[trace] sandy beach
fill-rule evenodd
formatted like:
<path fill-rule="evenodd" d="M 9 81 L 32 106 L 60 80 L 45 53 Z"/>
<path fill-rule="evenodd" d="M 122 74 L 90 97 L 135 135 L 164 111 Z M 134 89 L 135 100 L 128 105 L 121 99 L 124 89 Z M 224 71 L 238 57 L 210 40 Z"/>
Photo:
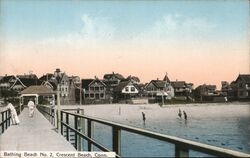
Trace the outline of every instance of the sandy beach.
<path fill-rule="evenodd" d="M 133 119 L 137 120 L 142 118 L 141 112 L 145 112 L 147 120 L 154 119 L 175 119 L 178 117 L 178 113 L 179 109 L 184 110 L 188 114 L 188 119 L 197 118 L 208 118 L 213 117 L 211 118 L 220 117 L 218 118 L 225 117 L 246 117 L 250 116 L 250 103 L 236 103 L 220 104 L 216 103 L 204 104 L 184 104 L 170 105 L 166 105 L 162 107 L 157 104 L 144 104 L 140 105 L 122 104 L 89 105 L 75 106 L 62 106 L 62 108 L 69 109 L 74 108 L 78 108 L 84 109 L 85 116 L 87 115 L 119 122 L 120 121 L 128 119 Z"/>

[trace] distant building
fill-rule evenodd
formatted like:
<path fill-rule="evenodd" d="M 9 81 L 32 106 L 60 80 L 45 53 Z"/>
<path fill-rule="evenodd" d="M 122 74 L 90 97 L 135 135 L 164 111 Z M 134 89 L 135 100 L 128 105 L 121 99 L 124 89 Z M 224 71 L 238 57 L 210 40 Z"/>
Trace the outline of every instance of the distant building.
<path fill-rule="evenodd" d="M 103 82 L 108 85 L 112 87 L 112 88 L 118 85 L 121 81 L 122 80 L 126 79 L 120 74 L 118 73 L 114 73 L 114 72 L 110 74 L 105 74 L 103 78 Z"/>
<path fill-rule="evenodd" d="M 83 98 L 83 101 L 88 104 L 89 103 L 93 103 L 104 102 L 108 99 L 106 95 L 106 84 L 100 80 L 96 77 L 94 78 L 96 79 L 82 79 Z"/>
<path fill-rule="evenodd" d="M 242 100 L 250 100 L 250 75 L 248 74 L 239 74 L 235 81 L 233 81 L 229 84 L 228 82 L 224 81 L 221 82 L 222 87 L 221 88 L 221 92 L 225 95 L 226 95 L 229 101 Z"/>
<path fill-rule="evenodd" d="M 171 84 L 174 89 L 175 98 L 177 99 L 186 100 L 193 100 L 192 92 L 193 90 L 193 84 L 191 83 L 187 83 L 184 81 L 171 81 Z"/>
<path fill-rule="evenodd" d="M 202 84 L 204 85 L 200 85 L 195 89 L 194 93 L 194 97 L 195 95 L 196 100 L 203 101 L 226 101 L 225 97 L 221 95 L 221 93 L 220 92 L 216 90 L 216 85 L 210 85 Z"/>
<path fill-rule="evenodd" d="M 125 79 L 121 80 L 121 82 L 128 81 L 130 81 L 135 84 L 140 84 L 140 79 L 138 77 L 134 76 L 130 76 L 132 75 L 129 76 Z"/>
<path fill-rule="evenodd" d="M 30 86 L 36 85 L 40 85 L 41 84 L 37 77 L 22 77 L 20 78 L 16 77 L 16 79 L 14 83 L 13 83 L 9 89 L 15 90 L 15 91 L 19 92 Z"/>
<path fill-rule="evenodd" d="M 152 100 L 149 102 L 155 102 L 153 101 L 159 102 L 163 99 L 162 98 L 166 99 L 170 99 L 174 97 L 174 90 L 170 83 L 170 81 L 167 75 L 168 74 L 166 74 L 163 80 L 158 80 L 160 79 L 155 80 L 151 80 L 145 87 L 145 89 L 147 92 L 149 100 Z"/>
<path fill-rule="evenodd" d="M 31 73 L 27 74 L 19 75 L 16 75 L 17 78 L 22 79 L 22 78 L 29 79 L 38 79 L 38 78 L 35 74 Z"/>
<path fill-rule="evenodd" d="M 139 88 L 136 84 L 131 81 L 122 81 L 124 82 L 120 82 L 118 86 L 114 89 L 114 97 L 115 101 L 127 100 L 128 99 L 135 98 L 139 96 L 138 93 L 139 95 Z"/>
<path fill-rule="evenodd" d="M 56 82 L 57 87 L 58 85 L 56 74 L 57 72 L 61 76 L 59 88 L 61 99 L 60 97 L 61 104 L 65 104 L 66 105 L 71 104 L 75 104 L 76 100 L 75 95 L 75 88 L 76 88 L 75 84 L 72 79 L 72 78 L 68 76 L 65 72 L 61 72 L 61 70 L 57 68 L 53 75 L 50 79 L 51 81 Z"/>
<path fill-rule="evenodd" d="M 226 81 L 221 81 L 221 94 L 225 96 L 230 101 L 235 99 L 232 89 L 232 86 Z"/>
<path fill-rule="evenodd" d="M 16 79 L 17 78 L 13 75 L 8 75 L 10 76 L 6 75 L 0 80 L 0 90 L 7 90 L 15 83 Z"/>
<path fill-rule="evenodd" d="M 57 90 L 57 82 L 55 77 L 54 74 L 48 73 L 44 75 L 39 78 L 39 79 L 41 83 L 41 85 L 45 85 L 47 87 L 52 89 L 53 90 Z"/>
<path fill-rule="evenodd" d="M 106 87 L 106 97 L 109 98 L 111 99 L 109 100 L 113 100 L 114 94 L 114 90 L 117 85 L 118 87 L 118 85 L 121 81 L 125 79 L 126 78 L 122 77 L 124 76 L 118 73 L 114 73 L 114 72 L 110 74 L 105 74 L 103 78 L 103 82 L 105 83 Z"/>
<path fill-rule="evenodd" d="M 250 100 L 250 74 L 240 74 L 235 81 L 233 87 L 236 93 L 237 97 L 237 99 L 242 100 Z"/>

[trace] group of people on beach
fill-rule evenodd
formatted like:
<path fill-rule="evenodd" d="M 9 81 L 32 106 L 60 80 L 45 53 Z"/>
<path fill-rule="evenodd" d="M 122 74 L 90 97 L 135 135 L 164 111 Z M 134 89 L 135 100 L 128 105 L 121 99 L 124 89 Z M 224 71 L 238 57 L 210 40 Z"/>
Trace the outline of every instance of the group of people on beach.
<path fill-rule="evenodd" d="M 144 124 L 145 124 L 146 118 L 146 116 L 144 112 L 142 112 L 142 119 Z M 182 118 L 182 113 L 181 109 L 179 109 L 179 113 L 178 114 L 179 118 Z M 187 120 L 187 115 L 185 111 L 183 110 L 184 119 Z"/>
<path fill-rule="evenodd" d="M 181 109 L 179 109 L 179 113 L 178 114 L 179 118 L 182 118 L 182 114 Z M 187 115 L 185 111 L 183 110 L 184 119 L 187 120 Z"/>
<path fill-rule="evenodd" d="M 6 101 L 7 103 L 7 109 L 10 110 L 10 114 L 12 123 L 12 125 L 18 125 L 20 124 L 20 120 L 19 119 L 15 108 L 12 103 L 8 100 Z M 27 105 L 29 109 L 29 117 L 33 117 L 34 116 L 35 104 L 33 100 L 34 99 L 30 99 Z"/>

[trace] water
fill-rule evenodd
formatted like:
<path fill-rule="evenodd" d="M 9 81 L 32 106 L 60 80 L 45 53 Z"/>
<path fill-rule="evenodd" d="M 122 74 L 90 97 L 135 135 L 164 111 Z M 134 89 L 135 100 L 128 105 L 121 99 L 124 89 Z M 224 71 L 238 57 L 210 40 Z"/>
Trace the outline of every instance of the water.
<path fill-rule="evenodd" d="M 241 152 L 250 153 L 250 105 L 246 104 L 241 106 L 241 102 L 236 104 L 228 104 L 193 106 L 166 107 L 162 108 L 156 105 L 142 105 L 136 106 L 121 105 L 91 106 L 85 107 L 85 114 L 103 118 L 117 122 L 165 134 L 195 141 L 216 146 L 239 151 Z M 121 136 L 122 156 L 127 157 L 167 157 L 174 157 L 174 145 L 159 141 L 153 139 L 123 131 L 122 131 Z M 111 149 L 112 149 L 111 141 L 112 137 L 111 128 L 97 123 L 94 126 L 94 139 Z M 181 119 L 177 116 L 179 108 L 186 111 L 188 115 L 188 120 Z M 142 121 L 141 111 L 145 112 L 147 118 L 145 126 Z M 207 156 L 207 155 L 192 151 L 190 153 L 191 156 Z M 118 114 L 117 109 L 122 106 L 122 114 Z"/>

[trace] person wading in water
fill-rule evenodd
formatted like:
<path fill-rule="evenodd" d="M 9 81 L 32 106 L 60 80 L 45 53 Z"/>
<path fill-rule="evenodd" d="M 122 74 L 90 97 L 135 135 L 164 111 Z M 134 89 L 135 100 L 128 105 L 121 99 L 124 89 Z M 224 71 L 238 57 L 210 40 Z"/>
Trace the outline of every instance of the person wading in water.
<path fill-rule="evenodd" d="M 183 111 L 185 121 L 186 119 L 187 121 L 187 115 L 185 111 Z"/>
<path fill-rule="evenodd" d="M 182 115 L 181 110 L 179 109 L 178 117 L 179 116 L 181 119 Z"/>
<path fill-rule="evenodd" d="M 144 112 L 142 112 L 142 116 L 144 125 L 145 125 L 146 117 Z"/>

